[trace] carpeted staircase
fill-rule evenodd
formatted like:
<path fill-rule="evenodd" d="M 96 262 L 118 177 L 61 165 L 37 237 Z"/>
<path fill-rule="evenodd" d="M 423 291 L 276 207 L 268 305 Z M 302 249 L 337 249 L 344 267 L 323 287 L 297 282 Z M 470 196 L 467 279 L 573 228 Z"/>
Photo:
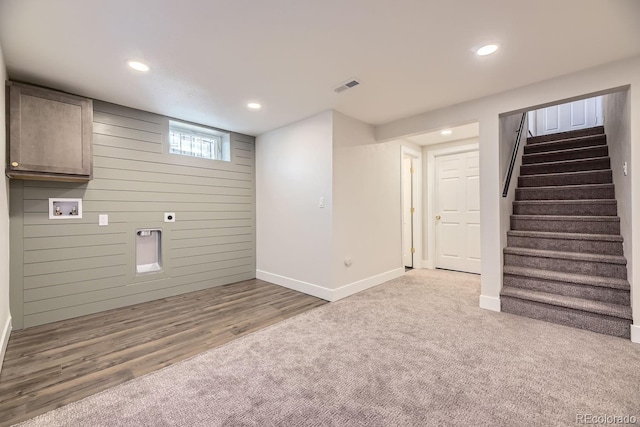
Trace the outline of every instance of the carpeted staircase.
<path fill-rule="evenodd" d="M 501 311 L 620 337 L 629 338 L 631 320 L 630 293 L 615 196 L 607 144 L 603 126 L 574 131 L 528 138 L 524 151 L 507 245 L 504 251 L 504 278 L 501 296 Z"/>

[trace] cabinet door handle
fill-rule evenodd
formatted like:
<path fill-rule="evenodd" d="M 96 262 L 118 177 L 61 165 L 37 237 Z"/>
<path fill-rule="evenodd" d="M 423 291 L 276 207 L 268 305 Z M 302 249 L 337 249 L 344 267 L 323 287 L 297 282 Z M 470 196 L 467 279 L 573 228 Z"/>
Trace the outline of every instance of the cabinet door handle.
<path fill-rule="evenodd" d="M 435 219 L 436 217 L 436 220 L 440 220 L 441 218 L 441 216 L 440 215 L 436 215 Z"/>
<path fill-rule="evenodd" d="M 11 165 L 13 167 L 18 167 L 19 165 L 19 163 L 17 162 L 12 162 Z"/>

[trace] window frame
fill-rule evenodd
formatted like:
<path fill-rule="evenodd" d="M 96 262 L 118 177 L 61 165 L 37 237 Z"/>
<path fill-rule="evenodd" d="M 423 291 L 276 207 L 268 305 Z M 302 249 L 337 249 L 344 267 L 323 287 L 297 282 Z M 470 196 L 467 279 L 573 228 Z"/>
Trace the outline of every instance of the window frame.
<path fill-rule="evenodd" d="M 171 119 L 169 122 L 168 145 L 168 153 L 174 155 L 179 155 L 191 158 L 218 161 L 231 162 L 230 133 L 207 127 Z M 200 150 L 194 148 L 195 141 L 191 140 L 191 147 L 187 150 L 182 148 L 182 141 L 178 150 L 174 150 L 175 145 L 173 142 L 174 134 L 178 134 L 180 139 L 184 137 L 198 138 L 201 145 L 205 139 L 211 145 L 209 150 L 211 157 L 202 155 L 208 150 L 204 150 L 202 144 Z M 214 146 L 218 145 L 219 149 Z"/>

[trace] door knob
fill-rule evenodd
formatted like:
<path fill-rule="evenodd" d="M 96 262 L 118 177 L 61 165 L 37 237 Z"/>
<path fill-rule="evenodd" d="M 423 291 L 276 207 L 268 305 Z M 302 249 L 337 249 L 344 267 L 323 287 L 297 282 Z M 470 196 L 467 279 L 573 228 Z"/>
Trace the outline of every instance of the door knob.
<path fill-rule="evenodd" d="M 440 215 L 436 215 L 435 219 L 436 217 L 436 220 L 440 220 L 441 218 L 441 216 Z"/>

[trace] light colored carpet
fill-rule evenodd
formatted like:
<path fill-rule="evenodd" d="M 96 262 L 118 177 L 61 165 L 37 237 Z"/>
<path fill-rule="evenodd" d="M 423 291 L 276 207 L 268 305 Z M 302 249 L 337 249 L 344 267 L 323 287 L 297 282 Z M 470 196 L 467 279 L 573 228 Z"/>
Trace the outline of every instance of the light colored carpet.
<path fill-rule="evenodd" d="M 478 308 L 479 276 L 443 271 L 412 270 L 402 277 L 335 303 L 323 306 L 187 360 L 30 420 L 21 426 L 350 426 L 548 425 L 576 425 L 576 414 L 636 416 L 640 419 L 640 346 L 623 339 Z"/>

